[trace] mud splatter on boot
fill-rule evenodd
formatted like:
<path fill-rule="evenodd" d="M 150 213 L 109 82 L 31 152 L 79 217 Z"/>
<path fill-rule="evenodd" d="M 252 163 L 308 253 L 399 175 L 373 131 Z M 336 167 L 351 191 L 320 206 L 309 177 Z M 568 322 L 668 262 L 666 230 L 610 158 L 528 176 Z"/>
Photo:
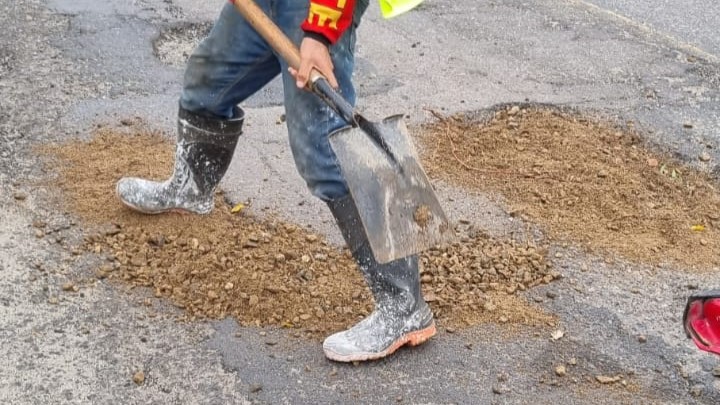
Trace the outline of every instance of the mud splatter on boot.
<path fill-rule="evenodd" d="M 159 182 L 136 178 L 123 178 L 117 183 L 116 192 L 121 202 L 130 208 L 146 214 L 157 214 L 172 211 L 206 214 L 212 211 L 214 204 L 214 191 L 230 164 L 238 139 L 241 134 L 244 115 L 242 109 L 236 108 L 232 119 L 224 120 L 198 115 L 180 108 L 178 116 L 178 130 L 174 170 L 172 176 L 164 182 Z"/>
<path fill-rule="evenodd" d="M 375 310 L 366 318 L 348 330 L 334 334 L 326 339 L 323 344 L 324 352 L 329 359 L 344 362 L 371 360 L 386 357 L 402 346 L 408 344 L 412 346 L 419 345 L 434 336 L 436 331 L 432 313 L 422 296 L 419 277 L 418 255 L 412 256 L 385 264 L 379 264 L 375 259 L 370 248 L 355 205 L 349 196 L 328 203 L 348 245 L 375 298 Z"/>

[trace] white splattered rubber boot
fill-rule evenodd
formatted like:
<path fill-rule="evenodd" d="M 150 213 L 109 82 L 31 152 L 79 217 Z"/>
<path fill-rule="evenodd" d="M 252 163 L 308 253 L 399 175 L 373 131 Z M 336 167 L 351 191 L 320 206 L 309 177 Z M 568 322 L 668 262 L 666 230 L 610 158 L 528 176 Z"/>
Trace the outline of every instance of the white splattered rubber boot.
<path fill-rule="evenodd" d="M 385 264 L 377 263 L 372 253 L 356 207 L 351 196 L 329 202 L 328 204 L 343 234 L 344 238 L 368 283 L 375 299 L 375 310 L 366 318 L 348 330 L 331 335 L 323 343 L 324 352 L 327 358 L 341 362 L 349 362 L 379 359 L 388 356 L 404 345 L 416 346 L 426 341 L 437 333 L 432 312 L 422 296 L 419 277 L 418 256 L 414 255 Z"/>
<path fill-rule="evenodd" d="M 139 178 L 123 178 L 116 184 L 116 193 L 121 202 L 133 210 L 148 214 L 156 214 L 173 211 L 200 214 L 208 214 L 214 207 L 214 191 L 230 164 L 238 139 L 242 132 L 244 113 L 240 108 L 236 108 L 232 119 L 224 120 L 198 115 L 180 108 L 178 116 L 178 130 L 174 171 L 171 177 L 162 183 Z"/>

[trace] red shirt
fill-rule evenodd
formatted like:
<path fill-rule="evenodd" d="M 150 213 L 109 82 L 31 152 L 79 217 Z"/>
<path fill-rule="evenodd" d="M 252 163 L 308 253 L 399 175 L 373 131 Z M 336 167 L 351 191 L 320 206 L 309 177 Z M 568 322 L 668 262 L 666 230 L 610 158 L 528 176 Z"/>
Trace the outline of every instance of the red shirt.
<path fill-rule="evenodd" d="M 331 44 L 335 44 L 353 21 L 353 13 L 355 6 L 355 0 L 309 0 L 309 7 L 308 18 L 301 25 L 301 29 L 307 33 L 318 35 L 325 39 Z M 230 3 L 234 3 L 234 0 L 229 0 Z"/>
<path fill-rule="evenodd" d="M 336 43 L 342 35 L 345 30 L 352 24 L 355 5 L 355 0 L 310 0 L 308 17 L 300 27 L 306 32 L 320 34 L 332 44 Z"/>

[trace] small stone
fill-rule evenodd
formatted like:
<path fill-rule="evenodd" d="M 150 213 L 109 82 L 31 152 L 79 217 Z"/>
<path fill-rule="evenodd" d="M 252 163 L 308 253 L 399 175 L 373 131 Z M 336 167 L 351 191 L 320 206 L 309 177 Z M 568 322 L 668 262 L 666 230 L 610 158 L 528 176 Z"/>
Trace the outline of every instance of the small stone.
<path fill-rule="evenodd" d="M 302 320 L 308 320 L 312 317 L 311 316 L 310 314 L 303 314 L 298 317 Z"/>
<path fill-rule="evenodd" d="M 712 372 L 713 376 L 718 377 L 720 377 L 720 366 L 717 366 L 713 368 Z"/>
<path fill-rule="evenodd" d="M 252 393 L 256 393 L 262 390 L 263 388 L 264 387 L 260 384 L 252 384 L 250 387 L 250 392 Z"/>
<path fill-rule="evenodd" d="M 455 333 L 455 329 L 451 327 L 447 327 L 446 330 L 447 333 L 451 334 Z"/>
<path fill-rule="evenodd" d="M 556 376 L 563 377 L 565 376 L 567 372 L 565 366 L 563 365 L 558 365 L 555 369 Z"/>
<path fill-rule="evenodd" d="M 683 127 L 687 129 L 689 129 L 693 128 L 693 124 L 689 122 L 685 122 L 684 124 L 683 122 Z"/>
<path fill-rule="evenodd" d="M 520 107 L 518 106 L 514 106 L 508 111 L 508 115 L 511 116 L 517 115 L 520 111 Z"/>
<path fill-rule="evenodd" d="M 575 366 L 577 363 L 576 357 L 575 359 L 574 357 L 572 358 L 567 362 L 569 364 L 567 365 Z"/>
<path fill-rule="evenodd" d="M 647 337 L 644 335 L 639 335 L 637 338 L 639 343 L 646 343 L 647 341 Z"/>
<path fill-rule="evenodd" d="M 711 156 L 706 152 L 702 152 L 698 157 L 701 162 L 708 162 L 711 158 Z"/>
<path fill-rule="evenodd" d="M 690 393 L 693 397 L 697 397 L 696 398 L 701 396 L 705 388 L 703 384 L 697 384 L 690 388 Z"/>
<path fill-rule="evenodd" d="M 265 341 L 265 344 L 269 346 L 273 346 L 277 345 L 277 341 L 272 341 L 268 340 L 270 341 Z"/>
<path fill-rule="evenodd" d="M 138 385 L 142 385 L 144 383 L 145 379 L 145 375 L 143 371 L 137 371 L 133 376 L 132 378 L 134 383 Z"/>
<path fill-rule="evenodd" d="M 552 340 L 558 340 L 564 337 L 565 333 L 564 331 L 560 330 L 556 330 L 552 332 L 551 335 Z"/>
<path fill-rule="evenodd" d="M 234 286 L 235 285 L 231 282 L 229 282 L 225 284 L 224 289 L 227 290 L 231 290 Z"/>
<path fill-rule="evenodd" d="M 310 234 L 306 235 L 306 240 L 309 242 L 316 242 L 318 240 L 318 236 L 313 234 Z"/>
<path fill-rule="evenodd" d="M 259 302 L 259 297 L 255 295 L 251 295 L 249 298 L 249 305 L 252 306 L 257 305 Z"/>
<path fill-rule="evenodd" d="M 557 293 L 551 291 L 547 291 L 546 294 L 547 297 L 551 299 L 553 299 L 557 298 Z"/>
<path fill-rule="evenodd" d="M 533 299 L 535 302 L 540 303 L 544 302 L 544 299 L 540 296 L 534 296 Z"/>
<path fill-rule="evenodd" d="M 25 192 L 19 191 L 13 194 L 14 199 L 19 201 L 23 201 L 27 199 L 28 196 Z"/>
<path fill-rule="evenodd" d="M 602 169 L 596 175 L 600 178 L 606 178 L 608 176 L 608 172 L 606 170 Z"/>
<path fill-rule="evenodd" d="M 497 395 L 501 395 L 507 392 L 508 391 L 507 388 L 502 385 L 494 385 L 492 388 L 492 392 Z"/>
<path fill-rule="evenodd" d="M 602 384 L 611 384 L 617 382 L 621 380 L 620 376 L 611 377 L 602 375 L 598 375 L 597 377 L 596 375 L 596 380 Z"/>
<path fill-rule="evenodd" d="M 72 291 L 73 291 L 75 286 L 70 282 L 68 282 L 64 284 L 63 283 L 62 290 L 67 292 Z"/>
<path fill-rule="evenodd" d="M 656 167 L 660 164 L 659 163 L 658 159 L 653 158 L 649 158 L 648 160 L 647 158 L 647 165 L 651 167 Z"/>
<path fill-rule="evenodd" d="M 59 301 L 57 297 L 53 296 L 48 298 L 48 303 L 54 305 L 59 303 Z"/>
<path fill-rule="evenodd" d="M 35 232 L 35 237 L 39 239 L 44 237 L 45 235 L 45 233 L 40 229 L 36 229 Z"/>
<path fill-rule="evenodd" d="M 700 244 L 703 246 L 707 246 L 708 242 L 706 239 L 700 239 Z"/>
<path fill-rule="evenodd" d="M 499 322 L 504 324 L 505 323 L 506 323 L 510 320 L 505 316 L 500 316 L 499 318 Z"/>

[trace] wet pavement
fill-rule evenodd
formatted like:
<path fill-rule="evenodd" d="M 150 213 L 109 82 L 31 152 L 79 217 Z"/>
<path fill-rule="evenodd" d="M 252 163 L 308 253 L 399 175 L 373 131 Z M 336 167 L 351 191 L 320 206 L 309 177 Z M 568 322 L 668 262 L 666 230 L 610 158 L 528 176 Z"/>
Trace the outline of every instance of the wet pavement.
<path fill-rule="evenodd" d="M 65 294 L 60 287 L 70 279 L 87 278 L 96 264 L 91 257 L 76 259 L 54 238 L 36 238 L 31 223 L 39 218 L 53 225 L 60 239 L 79 239 L 81 231 L 71 215 L 45 205 L 52 193 L 32 145 L 85 136 L 98 124 L 117 124 L 122 118 L 139 116 L 156 128 L 172 133 L 182 74 L 181 49 L 199 36 L 181 33 L 211 21 L 224 1 L 146 0 L 111 2 L 56 0 L 45 3 L 0 1 L 3 34 L 0 38 L 0 207 L 0 359 L 0 400 L 4 403 L 305 403 L 718 403 L 720 386 L 712 372 L 717 360 L 694 349 L 684 336 L 680 322 L 685 297 L 698 288 L 718 287 L 718 276 L 665 266 L 655 268 L 592 256 L 572 246 L 552 246 L 551 254 L 564 279 L 528 293 L 530 298 L 552 291 L 557 297 L 536 303 L 560 317 L 564 338 L 552 341 L 549 330 L 520 329 L 511 333 L 497 325 L 484 325 L 453 333 L 442 332 L 428 344 L 367 365 L 338 365 L 323 359 L 320 343 L 291 338 L 283 331 L 240 327 L 232 320 L 191 324 L 175 322 L 173 308 L 143 305 L 149 293 L 102 281 L 89 282 L 77 293 Z M 650 2 L 511 0 L 490 2 L 440 0 L 427 2 L 415 13 L 385 22 L 373 4 L 359 32 L 357 82 L 362 110 L 375 118 L 403 111 L 414 126 L 432 118 L 429 109 L 443 113 L 482 110 L 499 103 L 539 102 L 579 108 L 588 114 L 636 124 L 651 144 L 710 172 L 717 161 L 720 121 L 720 38 L 712 32 L 716 6 L 694 2 L 684 5 L 685 16 Z M 275 82 L 245 104 L 248 126 L 223 187 L 231 200 L 249 202 L 256 215 L 268 211 L 339 238 L 327 210 L 310 196 L 294 168 L 283 124 L 279 82 Z M 497 236 L 507 234 L 508 215 L 486 198 L 439 184 L 439 192 L 452 214 L 460 213 Z M 629 386 L 599 384 L 594 377 L 620 375 Z M 555 367 L 568 363 L 567 376 L 557 377 Z M 697 161 L 701 151 L 712 155 L 709 165 Z M 142 369 L 146 378 L 140 386 L 131 377 Z M 154 53 L 162 48 L 172 57 L 161 59 Z"/>

